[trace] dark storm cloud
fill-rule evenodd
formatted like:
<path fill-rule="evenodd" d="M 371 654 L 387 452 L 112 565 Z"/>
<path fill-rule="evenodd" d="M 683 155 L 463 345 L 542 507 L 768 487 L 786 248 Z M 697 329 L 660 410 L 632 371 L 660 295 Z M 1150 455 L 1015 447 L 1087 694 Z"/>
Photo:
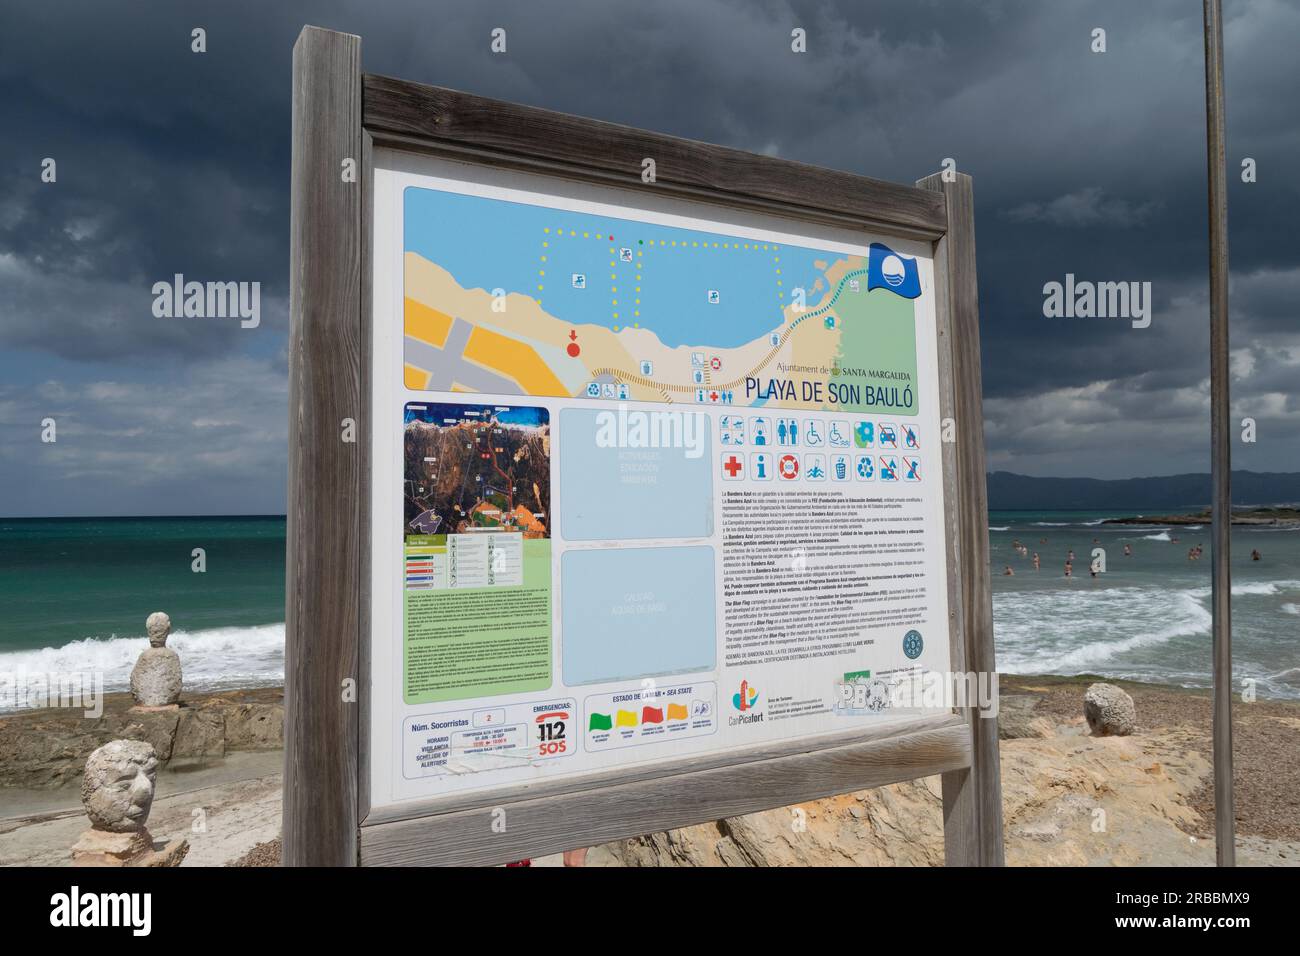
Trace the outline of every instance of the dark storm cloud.
<path fill-rule="evenodd" d="M 1200 3 L 1195 0 L 1069 4 L 994 2 L 795 3 L 733 0 L 472 3 L 398 0 L 382 3 L 9 4 L 0 13 L 0 83 L 7 140 L 0 163 L 0 344 L 29 360 L 32 382 L 46 357 L 87 363 L 86 381 L 120 381 L 114 362 L 212 388 L 206 406 L 219 411 L 229 389 L 265 390 L 246 376 L 282 376 L 287 273 L 290 50 L 304 22 L 361 34 L 365 69 L 905 182 L 932 173 L 947 156 L 975 177 L 984 369 L 991 459 L 1026 472 L 1069 474 L 1153 473 L 1205 468 L 1207 342 L 1204 99 Z M 1226 18 L 1234 345 L 1254 360 L 1237 359 L 1236 401 L 1265 408 L 1276 434 L 1295 427 L 1295 403 L 1281 398 L 1300 354 L 1294 302 L 1300 289 L 1300 252 L 1292 225 L 1300 213 L 1300 189 L 1289 169 L 1300 148 L 1300 59 L 1294 56 L 1300 8 L 1271 0 L 1230 4 Z M 258 330 L 155 319 L 150 286 L 179 272 L 190 279 L 261 281 L 264 317 Z M 1152 328 L 1132 329 L 1126 321 L 1044 319 L 1042 286 L 1069 273 L 1081 279 L 1151 281 L 1155 305 Z M 1146 442 L 1140 452 L 1116 448 L 1102 471 L 1095 449 L 1126 415 Z M 60 163 L 57 185 L 39 183 L 40 160 L 50 155 Z M 1258 161 L 1259 183 L 1242 184 L 1236 171 L 1245 155 Z M 1260 448 L 1273 468 L 1296 468 L 1294 453 Z M 507 28 L 508 54 L 489 52 L 490 29 Z M 790 29 L 807 29 L 808 54 L 790 53 Z M 208 53 L 190 53 L 190 29 L 207 30 Z M 1089 51 L 1094 27 L 1107 30 L 1107 53 Z"/>
<path fill-rule="evenodd" d="M 285 455 L 286 380 L 264 361 L 226 357 L 191 367 L 185 382 L 162 381 L 145 376 L 39 382 L 29 387 L 0 386 L 0 465 L 6 477 L 6 514 L 51 515 L 276 513 L 282 511 L 287 473 Z M 57 422 L 56 442 L 41 442 L 42 420 L 48 417 Z"/>

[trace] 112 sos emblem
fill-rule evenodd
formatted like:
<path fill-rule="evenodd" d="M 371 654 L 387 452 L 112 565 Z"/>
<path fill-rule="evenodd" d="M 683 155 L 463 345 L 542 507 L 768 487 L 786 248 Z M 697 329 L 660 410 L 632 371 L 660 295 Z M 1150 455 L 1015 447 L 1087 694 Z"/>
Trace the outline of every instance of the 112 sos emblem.
<path fill-rule="evenodd" d="M 539 714 L 535 718 L 537 753 L 538 757 L 555 757 L 568 753 L 569 741 L 567 734 L 570 718 L 569 711 L 557 710 Z"/>

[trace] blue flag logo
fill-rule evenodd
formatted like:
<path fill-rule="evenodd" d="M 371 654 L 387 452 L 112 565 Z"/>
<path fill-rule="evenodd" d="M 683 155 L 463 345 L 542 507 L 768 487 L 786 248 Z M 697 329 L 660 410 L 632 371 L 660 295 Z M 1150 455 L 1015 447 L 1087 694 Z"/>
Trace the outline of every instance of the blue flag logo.
<path fill-rule="evenodd" d="M 882 243 L 872 243 L 869 249 L 867 290 L 878 288 L 887 289 L 905 298 L 915 299 L 921 295 L 918 266 L 915 259 L 901 256 Z"/>

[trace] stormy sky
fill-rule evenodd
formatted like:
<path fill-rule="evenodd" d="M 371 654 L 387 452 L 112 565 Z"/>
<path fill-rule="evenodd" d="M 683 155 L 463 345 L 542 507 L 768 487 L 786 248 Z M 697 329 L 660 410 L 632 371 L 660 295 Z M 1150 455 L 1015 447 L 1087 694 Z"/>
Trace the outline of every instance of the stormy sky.
<path fill-rule="evenodd" d="M 953 158 L 975 181 L 986 427 L 990 467 L 1035 475 L 1125 477 L 1208 470 L 1208 333 L 1203 60 L 1200 0 L 1125 2 L 787 2 L 724 0 L 452 2 L 61 2 L 5 4 L 0 11 L 0 477 L 3 515 L 278 513 L 284 511 L 291 47 L 306 22 L 362 35 L 364 69 L 908 183 Z M 1234 445 L 1234 468 L 1300 471 L 1299 187 L 1294 168 L 1300 156 L 1300 5 L 1269 0 L 1228 0 L 1226 14 L 1234 419 L 1256 418 L 1258 443 Z M 1086 280 L 1151 282 L 1154 302 L 1152 326 L 1134 330 L 1126 320 L 1044 318 L 1042 285 L 1071 273 Z M 197 280 L 260 281 L 262 324 L 155 318 L 151 286 L 178 273 Z M 492 28 L 507 29 L 507 54 L 489 51 Z M 807 30 L 808 53 L 791 53 L 790 30 Z M 192 28 L 207 30 L 207 53 L 190 52 Z M 41 443 L 41 419 L 56 419 L 58 442 Z M 1242 158 L 1257 161 L 1258 183 L 1241 183 Z M 41 182 L 43 158 L 57 160 L 57 183 Z M 1096 27 L 1106 29 L 1106 53 L 1090 51 Z"/>

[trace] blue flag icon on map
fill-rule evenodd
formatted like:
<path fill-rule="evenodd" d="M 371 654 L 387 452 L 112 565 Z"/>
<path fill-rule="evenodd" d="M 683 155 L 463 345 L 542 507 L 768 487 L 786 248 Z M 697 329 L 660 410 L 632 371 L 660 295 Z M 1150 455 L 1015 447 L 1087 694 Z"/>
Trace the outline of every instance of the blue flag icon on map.
<path fill-rule="evenodd" d="M 915 258 L 910 258 L 899 255 L 882 243 L 872 243 L 869 249 L 867 289 L 884 288 L 906 298 L 918 298 L 921 293 L 918 267 Z"/>

